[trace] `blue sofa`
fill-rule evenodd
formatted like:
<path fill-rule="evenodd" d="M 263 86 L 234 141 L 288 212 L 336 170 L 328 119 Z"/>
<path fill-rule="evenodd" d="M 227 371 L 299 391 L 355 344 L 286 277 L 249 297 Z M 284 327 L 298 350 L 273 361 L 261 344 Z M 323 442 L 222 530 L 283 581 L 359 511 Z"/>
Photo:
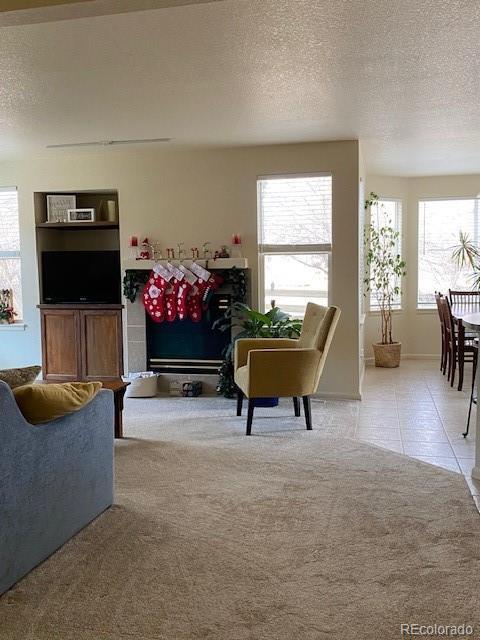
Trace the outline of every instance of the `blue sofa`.
<path fill-rule="evenodd" d="M 9 386 L 0 381 L 0 595 L 50 555 L 112 504 L 114 476 L 113 469 L 114 404 L 112 391 L 101 390 L 90 403 L 77 412 L 45 424 L 33 426 L 26 422 L 19 410 Z"/>

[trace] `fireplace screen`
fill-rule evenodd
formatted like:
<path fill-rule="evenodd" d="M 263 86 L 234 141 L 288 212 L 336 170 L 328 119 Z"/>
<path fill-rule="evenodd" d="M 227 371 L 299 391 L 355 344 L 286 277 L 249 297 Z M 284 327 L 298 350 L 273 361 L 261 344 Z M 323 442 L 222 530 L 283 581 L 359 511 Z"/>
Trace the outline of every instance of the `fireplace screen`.
<path fill-rule="evenodd" d="M 231 339 L 231 332 L 212 328 L 213 323 L 224 314 L 231 302 L 231 296 L 227 294 L 214 294 L 211 299 L 208 310 L 204 312 L 200 322 L 193 322 L 189 319 L 168 322 L 156 323 L 146 313 L 147 357 L 147 365 L 149 370 L 166 373 L 217 373 L 223 359 L 225 350 Z"/>

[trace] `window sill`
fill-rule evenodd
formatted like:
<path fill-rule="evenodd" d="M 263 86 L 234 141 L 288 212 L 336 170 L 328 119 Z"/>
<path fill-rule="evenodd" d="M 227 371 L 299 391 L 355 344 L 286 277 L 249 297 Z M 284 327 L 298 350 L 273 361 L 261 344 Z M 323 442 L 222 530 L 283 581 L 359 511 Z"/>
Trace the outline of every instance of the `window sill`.
<path fill-rule="evenodd" d="M 10 324 L 0 324 L 0 332 L 7 331 L 23 331 L 26 329 L 27 325 L 20 321 Z"/>

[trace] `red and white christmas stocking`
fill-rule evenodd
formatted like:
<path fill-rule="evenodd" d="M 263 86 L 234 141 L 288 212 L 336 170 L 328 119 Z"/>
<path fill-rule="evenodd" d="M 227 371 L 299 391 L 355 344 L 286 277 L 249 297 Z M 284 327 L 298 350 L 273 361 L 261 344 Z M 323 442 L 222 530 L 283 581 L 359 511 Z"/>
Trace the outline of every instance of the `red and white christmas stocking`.
<path fill-rule="evenodd" d="M 184 320 L 187 316 L 187 297 L 192 289 L 193 285 L 190 284 L 187 280 L 183 280 L 180 284 L 177 295 L 177 315 L 180 320 Z"/>
<path fill-rule="evenodd" d="M 189 268 L 198 278 L 187 298 L 187 310 L 189 318 L 194 322 L 200 322 L 202 317 L 203 301 L 203 297 L 209 285 L 208 282 L 212 275 L 211 273 L 193 261 Z"/>
<path fill-rule="evenodd" d="M 188 317 L 194 322 L 200 322 L 202 317 L 202 298 L 204 281 L 200 278 L 193 286 L 187 297 L 187 301 L 186 301 Z"/>
<path fill-rule="evenodd" d="M 223 277 L 213 274 L 207 279 L 206 286 L 203 292 L 202 299 L 202 306 L 203 310 L 207 310 L 212 296 L 215 290 L 217 290 L 223 282 Z"/>
<path fill-rule="evenodd" d="M 143 303 L 146 310 L 155 322 L 162 323 L 165 317 L 164 302 L 164 298 L 168 283 L 172 276 L 170 272 L 160 265 L 155 265 L 143 290 Z"/>
<path fill-rule="evenodd" d="M 180 284 L 177 296 L 177 313 L 180 320 L 184 320 L 188 316 L 187 305 L 187 298 L 196 282 L 197 282 L 197 277 L 183 265 L 180 265 L 179 268 L 183 274 L 184 278 Z"/>
<path fill-rule="evenodd" d="M 172 322 L 176 319 L 177 313 L 177 298 L 181 282 L 184 278 L 184 274 L 176 267 L 170 263 L 167 263 L 167 268 L 173 276 L 165 292 L 165 299 L 166 317 L 167 321 Z"/>

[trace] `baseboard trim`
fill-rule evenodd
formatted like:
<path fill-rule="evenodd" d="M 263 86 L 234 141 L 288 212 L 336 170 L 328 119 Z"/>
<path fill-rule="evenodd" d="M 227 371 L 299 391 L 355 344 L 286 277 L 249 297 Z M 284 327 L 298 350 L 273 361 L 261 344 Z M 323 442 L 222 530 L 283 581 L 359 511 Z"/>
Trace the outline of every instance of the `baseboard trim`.
<path fill-rule="evenodd" d="M 362 389 L 365 376 L 366 364 L 366 360 L 364 356 L 362 354 L 360 364 L 360 382 L 359 386 L 360 390 Z"/>
<path fill-rule="evenodd" d="M 361 400 L 361 393 L 355 394 L 347 394 L 335 392 L 320 392 L 312 395 L 312 400 L 318 399 L 319 400 Z"/>
<path fill-rule="evenodd" d="M 401 360 L 419 360 L 434 361 L 440 359 L 440 354 L 410 354 L 401 354 Z M 366 364 L 370 365 L 374 363 L 374 356 L 370 357 L 365 357 L 365 361 Z"/>

